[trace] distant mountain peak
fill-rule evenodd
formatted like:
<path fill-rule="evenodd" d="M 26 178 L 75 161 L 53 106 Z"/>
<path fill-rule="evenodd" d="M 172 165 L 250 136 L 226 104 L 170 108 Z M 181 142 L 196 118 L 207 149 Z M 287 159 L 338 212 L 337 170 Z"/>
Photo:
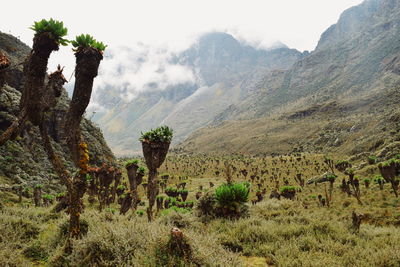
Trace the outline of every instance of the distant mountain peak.
<path fill-rule="evenodd" d="M 266 50 L 273 50 L 277 49 L 286 48 L 288 49 L 289 47 L 287 45 L 280 41 L 276 41 L 273 43 L 269 46 L 268 46 Z"/>
<path fill-rule="evenodd" d="M 224 32 L 216 31 L 212 31 L 214 32 L 210 32 L 202 34 L 199 39 L 200 42 L 204 41 L 208 41 L 213 40 L 211 41 L 220 40 L 224 40 L 222 41 L 228 40 L 237 42 L 237 41 L 231 34 Z"/>

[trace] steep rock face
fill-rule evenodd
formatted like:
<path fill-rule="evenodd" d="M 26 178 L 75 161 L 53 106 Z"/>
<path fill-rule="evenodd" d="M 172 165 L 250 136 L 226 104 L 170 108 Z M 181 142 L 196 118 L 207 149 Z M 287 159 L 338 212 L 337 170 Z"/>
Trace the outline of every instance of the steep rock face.
<path fill-rule="evenodd" d="M 265 74 L 275 70 L 285 70 L 291 67 L 293 63 L 303 56 L 299 51 L 280 46 L 270 50 L 259 50 L 242 44 L 230 35 L 225 33 L 216 32 L 204 35 L 189 49 L 175 56 L 171 60 L 174 64 L 178 64 L 189 68 L 195 74 L 195 84 L 182 84 L 141 93 L 129 103 L 120 102 L 100 116 L 95 116 L 95 121 L 100 124 L 103 129 L 106 138 L 115 153 L 121 155 L 141 152 L 138 140 L 140 132 L 165 123 L 175 130 L 174 143 L 182 141 L 195 130 L 212 122 L 215 117 L 230 106 L 239 102 L 248 97 L 252 93 L 258 82 Z"/>
<path fill-rule="evenodd" d="M 280 152 L 288 152 L 298 146 L 328 150 L 335 149 L 352 153 L 361 148 L 369 149 L 374 139 L 381 139 L 382 132 L 370 130 L 372 124 L 383 129 L 382 123 L 387 122 L 387 116 L 397 110 L 390 96 L 398 94 L 400 79 L 400 2 L 392 0 L 368 0 L 360 5 L 343 12 L 338 22 L 323 33 L 316 50 L 300 59 L 287 70 L 266 73 L 251 94 L 242 101 L 230 106 L 215 117 L 213 127 L 206 128 L 194 133 L 181 146 L 192 151 L 205 150 L 216 151 L 210 136 L 218 141 L 245 126 L 249 127 L 245 138 L 226 138 L 218 147 L 221 152 L 235 147 L 243 152 L 273 152 L 273 146 L 261 146 L 261 143 L 270 144 L 268 131 L 273 131 L 276 138 L 274 144 L 280 144 Z M 355 133 L 346 134 L 349 124 L 357 125 L 357 116 L 368 118 L 367 122 Z M 343 125 L 344 131 L 337 129 L 337 134 L 326 135 L 329 125 Z M 334 109 L 320 109 L 321 106 L 329 106 L 329 103 L 337 103 Z M 270 127 L 259 125 L 257 123 L 269 123 Z M 353 140 L 353 147 L 345 140 Z M 328 139 L 318 138 L 322 136 L 329 136 Z M 313 127 L 304 125 L 305 121 Z M 394 139 L 388 135 L 388 140 Z M 297 134 L 304 131 L 304 135 Z"/>
<path fill-rule="evenodd" d="M 28 123 L 21 136 L 12 141 L 8 141 L 5 145 L 0 147 L 0 183 L 4 178 L 11 183 L 25 183 L 31 185 L 38 183 L 42 183 L 50 187 L 56 187 L 60 185 L 57 177 L 54 173 L 51 165 L 47 158 L 47 155 L 42 148 L 40 135 L 37 129 Z M 9 126 L 19 113 L 19 103 L 21 95 L 21 87 L 23 82 L 22 65 L 31 49 L 14 37 L 0 32 L 0 50 L 6 53 L 11 61 L 11 65 L 10 69 L 7 73 L 5 86 L 0 94 L 0 132 L 3 132 Z M 89 144 L 90 164 L 95 165 L 99 165 L 103 163 L 114 163 L 115 159 L 113 154 L 107 145 L 100 130 L 88 120 L 84 119 L 81 124 L 81 130 L 85 140 Z M 57 152 L 64 160 L 67 166 L 72 167 L 72 163 L 69 159 L 66 148 L 61 146 L 62 126 L 64 116 L 68 109 L 69 101 L 66 91 L 64 90 L 55 109 L 50 112 L 49 117 L 48 129 L 49 133 L 55 142 L 53 144 Z"/>

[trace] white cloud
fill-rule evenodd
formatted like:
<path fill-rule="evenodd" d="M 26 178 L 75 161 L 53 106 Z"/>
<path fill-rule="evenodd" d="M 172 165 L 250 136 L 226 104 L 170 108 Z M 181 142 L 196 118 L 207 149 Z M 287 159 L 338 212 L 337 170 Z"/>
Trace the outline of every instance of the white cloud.
<path fill-rule="evenodd" d="M 96 90 L 103 85 L 121 86 L 120 91 L 129 100 L 142 90 L 146 90 L 146 84 L 153 81 L 162 87 L 175 82 L 190 80 L 192 75 L 187 69 L 169 64 L 168 59 L 171 53 L 187 48 L 199 34 L 211 31 L 226 31 L 245 42 L 260 48 L 265 48 L 278 41 L 298 50 L 313 50 L 322 32 L 337 21 L 341 13 L 346 9 L 362 2 L 362 0 L 282 0 L 278 1 L 264 0 L 167 0 L 116 0 L 111 2 L 88 0 L 84 1 L 72 0 L 65 2 L 61 7 L 52 0 L 31 1 L 23 0 L 13 0 L 2 3 L 2 13 L 0 17 L 0 30 L 18 36 L 30 46 L 34 33 L 28 28 L 34 21 L 51 17 L 63 21 L 69 31 L 68 39 L 83 33 L 90 33 L 97 39 L 107 44 L 113 58 L 104 60 L 101 64 L 101 74 L 96 80 Z M 65 66 L 65 74 L 68 79 L 73 73 L 75 61 L 71 48 L 62 47 L 59 52 L 52 54 L 49 64 L 49 71 L 54 70 L 58 64 Z M 121 47 L 121 46 L 130 47 L 132 52 Z M 148 45 L 138 45 L 139 41 Z M 168 52 L 163 56 L 163 50 Z"/>
<path fill-rule="evenodd" d="M 173 52 L 165 47 L 161 48 L 157 48 L 139 43 L 132 47 L 120 47 L 108 50 L 100 66 L 99 74 L 94 83 L 94 87 L 90 109 L 99 108 L 101 100 L 101 94 L 106 93 L 107 88 L 113 88 L 113 91 L 118 93 L 121 99 L 126 102 L 130 101 L 138 94 L 150 88 L 164 89 L 169 86 L 186 83 L 194 83 L 194 75 L 190 69 L 184 66 L 171 63 Z"/>

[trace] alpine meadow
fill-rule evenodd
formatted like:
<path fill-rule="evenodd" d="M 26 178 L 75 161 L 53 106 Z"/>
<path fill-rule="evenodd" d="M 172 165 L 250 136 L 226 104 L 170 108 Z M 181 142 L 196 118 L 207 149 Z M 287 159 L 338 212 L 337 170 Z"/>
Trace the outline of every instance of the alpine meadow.
<path fill-rule="evenodd" d="M 400 267 L 400 0 L 374 0 L 328 1 L 302 0 L 282 8 L 288 1 L 224 1 L 166 1 L 101 3 L 69 1 L 62 2 L 64 9 L 46 0 L 40 5 L 17 0 L 3 5 L 0 32 L 0 266 L 117 266 L 183 266 L 367 267 Z M 12 14 L 22 8 L 27 10 L 19 17 Z M 313 47 L 313 35 L 320 37 Z M 321 25 L 330 25 L 320 32 Z"/>

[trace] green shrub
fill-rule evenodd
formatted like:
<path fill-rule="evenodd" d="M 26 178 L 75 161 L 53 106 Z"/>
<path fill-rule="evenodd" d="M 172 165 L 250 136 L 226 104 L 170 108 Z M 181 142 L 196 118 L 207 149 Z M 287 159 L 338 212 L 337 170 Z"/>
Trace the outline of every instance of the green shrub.
<path fill-rule="evenodd" d="M 146 213 L 145 212 L 144 210 L 138 210 L 137 209 L 136 214 L 141 217 L 142 216 Z"/>
<path fill-rule="evenodd" d="M 236 183 L 234 184 L 224 184 L 218 187 L 215 192 L 215 198 L 217 203 L 217 207 L 213 213 L 219 217 L 232 218 L 236 218 L 243 217 L 248 215 L 248 208 L 245 204 L 248 200 L 250 190 L 245 184 L 241 183 Z"/>
<path fill-rule="evenodd" d="M 215 192 L 217 203 L 221 206 L 233 206 L 237 204 L 242 204 L 248 201 L 249 192 L 249 188 L 244 184 L 240 183 L 237 183 L 233 184 L 224 184 L 218 187 Z"/>
<path fill-rule="evenodd" d="M 172 139 L 173 135 L 173 130 L 167 126 L 161 126 L 157 128 L 144 133 L 142 131 L 139 141 L 142 142 L 165 142 L 170 143 Z"/>
<path fill-rule="evenodd" d="M 66 36 L 68 32 L 67 28 L 64 27 L 63 22 L 54 20 L 52 18 L 49 20 L 42 19 L 41 21 L 35 22 L 34 23 L 30 28 L 36 32 L 36 34 L 41 34 L 46 32 L 50 33 L 56 42 L 64 46 L 68 45 L 69 40 L 61 38 L 65 36 Z"/>

